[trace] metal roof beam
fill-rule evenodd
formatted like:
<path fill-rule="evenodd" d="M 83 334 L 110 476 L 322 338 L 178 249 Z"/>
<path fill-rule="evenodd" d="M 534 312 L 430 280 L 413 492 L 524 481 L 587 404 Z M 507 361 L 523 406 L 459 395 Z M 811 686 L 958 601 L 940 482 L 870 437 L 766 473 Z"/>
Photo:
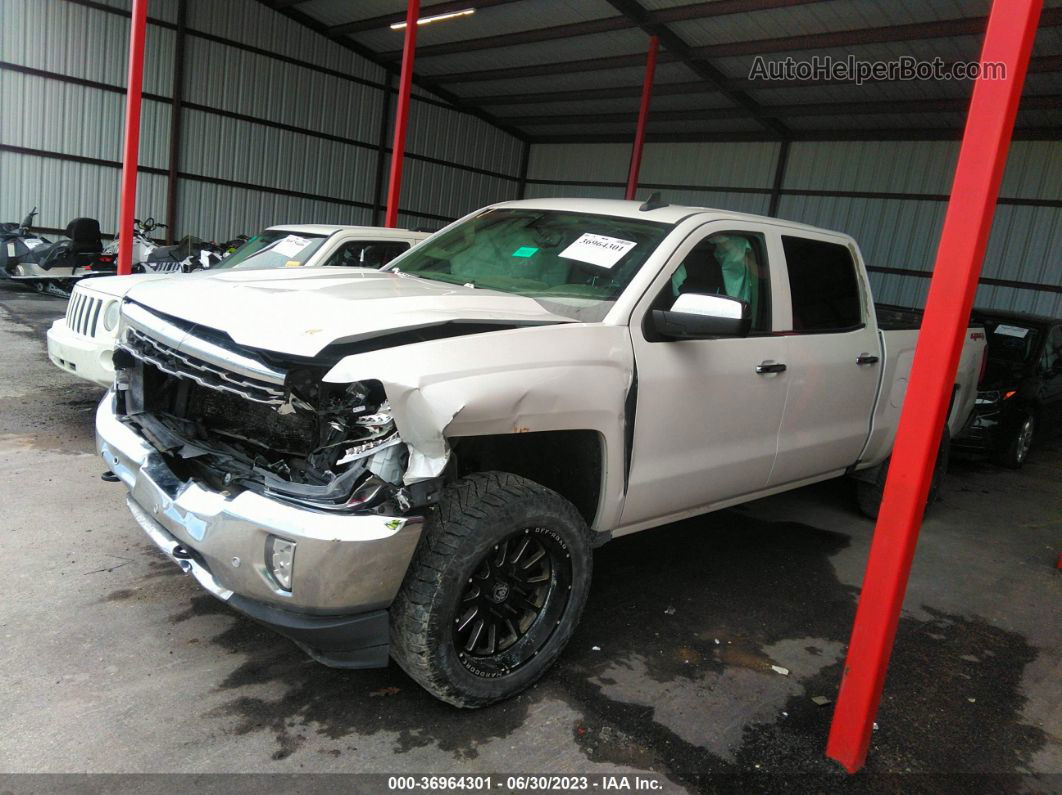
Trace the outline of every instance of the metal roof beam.
<path fill-rule="evenodd" d="M 953 37 L 966 35 L 983 36 L 987 23 L 987 17 L 972 17 L 947 20 L 819 33 L 742 42 L 733 42 L 695 48 L 695 52 L 706 57 L 726 57 L 856 46 L 870 44 Z M 1062 25 L 1062 7 L 1044 10 L 1039 27 Z"/>
<path fill-rule="evenodd" d="M 702 60 L 711 57 L 729 57 L 752 54 L 760 55 L 775 52 L 792 52 L 837 47 L 847 47 L 875 43 L 942 38 L 983 33 L 987 18 L 979 17 L 954 20 L 832 32 L 800 36 L 727 43 L 703 47 L 685 48 L 690 58 Z M 435 75 L 433 79 L 443 84 L 585 72 L 638 66 L 644 61 L 644 55 L 640 53 L 521 67 L 515 67 Z M 1062 26 L 1062 7 L 1043 11 L 1040 28 Z M 665 52 L 660 55 L 660 63 L 684 61 L 673 52 Z M 624 3 L 628 0 L 615 0 Z"/>
<path fill-rule="evenodd" d="M 965 112 L 969 104 L 969 97 L 955 98 L 895 101 L 825 103 L 778 106 L 763 106 L 763 111 L 774 117 L 786 118 L 795 117 L 912 114 L 943 112 Z M 636 113 L 589 113 L 552 116 L 502 117 L 503 121 L 519 126 L 535 126 L 574 125 L 601 123 L 633 123 L 638 118 Z M 746 118 L 748 114 L 742 108 L 726 107 L 691 110 L 657 111 L 650 116 L 652 122 L 676 122 Z M 1033 95 L 1022 98 L 1020 110 L 1053 110 L 1062 108 L 1062 95 Z"/>
<path fill-rule="evenodd" d="M 434 80 L 414 73 L 413 84 L 433 93 L 441 100 L 449 104 L 455 109 L 469 114 L 521 140 L 526 140 L 526 132 L 506 125 L 491 114 L 448 91 Z M 272 9 L 305 27 L 325 36 L 327 28 L 323 24 L 296 8 L 279 8 L 274 5 L 279 0 L 257 0 L 264 6 Z M 397 73 L 400 66 L 382 60 L 377 53 L 350 39 L 339 39 L 334 43 L 393 73 Z M 493 2 L 511 2 L 515 0 L 493 0 Z M 481 7 L 485 0 L 475 0 Z"/>
<path fill-rule="evenodd" d="M 369 30 L 375 30 L 405 21 L 405 12 L 398 12 L 326 27 L 323 32 L 330 37 L 335 38 Z M 420 18 L 459 11 L 472 7 L 478 11 L 487 8 L 521 1 L 519 0 L 451 0 L 428 6 L 423 6 L 420 10 Z M 422 57 L 419 49 L 416 58 Z"/>
<path fill-rule="evenodd" d="M 636 23 L 646 34 L 658 36 L 661 43 L 671 54 L 699 77 L 713 85 L 730 101 L 744 110 L 745 114 L 770 131 L 783 137 L 787 137 L 788 129 L 782 122 L 766 113 L 757 102 L 743 92 L 731 89 L 727 83 L 728 78 L 714 66 L 702 57 L 693 55 L 691 48 L 665 25 L 653 22 L 648 12 L 635 0 L 607 0 L 613 7 Z"/>
<path fill-rule="evenodd" d="M 513 94 L 482 95 L 470 97 L 470 101 L 481 107 L 577 101 L 586 101 L 587 89 Z M 714 85 L 699 80 L 657 84 L 654 88 L 654 96 L 672 95 L 692 95 L 718 92 Z M 812 80 L 771 81 L 769 89 L 853 85 L 855 79 L 846 81 L 824 79 Z M 1028 69 L 1029 73 L 1049 73 L 1062 71 L 1062 55 L 1032 57 Z M 637 97 L 641 92 L 641 85 L 625 86 L 593 89 L 594 99 L 607 99 Z M 742 79 L 728 81 L 729 87 L 748 90 L 768 87 L 761 81 Z M 881 84 L 895 81 L 883 80 L 866 80 L 863 82 Z"/>
<path fill-rule="evenodd" d="M 456 41 L 422 47 L 418 51 L 418 59 L 485 49 L 501 48 L 634 28 L 638 25 L 629 17 L 621 15 L 510 33 Z M 747 13 L 824 2 L 828 0 L 718 0 L 710 3 L 702 2 L 655 11 L 647 11 L 647 19 L 653 24 L 726 16 L 738 13 Z M 400 50 L 381 53 L 384 58 L 395 59 L 401 56 Z"/>
<path fill-rule="evenodd" d="M 788 137 L 794 141 L 872 141 L 887 140 L 912 141 L 961 140 L 963 132 L 961 128 L 918 128 L 823 130 L 792 131 Z M 738 142 L 777 141 L 781 138 L 766 131 L 750 130 L 720 132 L 716 131 L 661 133 L 647 133 L 645 143 L 704 142 Z M 631 133 L 607 133 L 603 134 L 564 135 L 541 135 L 530 138 L 531 144 L 570 143 L 630 143 Z M 1015 139 L 1056 141 L 1062 139 L 1062 127 L 1020 127 L 1015 129 Z"/>

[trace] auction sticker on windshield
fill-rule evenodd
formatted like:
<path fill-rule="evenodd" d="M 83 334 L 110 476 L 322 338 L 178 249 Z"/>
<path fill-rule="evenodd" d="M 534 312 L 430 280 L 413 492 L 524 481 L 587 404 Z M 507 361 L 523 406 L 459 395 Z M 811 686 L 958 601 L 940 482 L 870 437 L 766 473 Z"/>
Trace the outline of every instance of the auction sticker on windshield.
<path fill-rule="evenodd" d="M 290 259 L 295 257 L 310 243 L 307 239 L 293 235 L 289 235 L 273 245 L 272 250 L 277 253 Z"/>
<path fill-rule="evenodd" d="M 573 259 L 603 268 L 610 269 L 629 251 L 638 244 L 634 241 L 628 241 L 607 236 L 584 233 L 557 256 L 564 258 Z"/>

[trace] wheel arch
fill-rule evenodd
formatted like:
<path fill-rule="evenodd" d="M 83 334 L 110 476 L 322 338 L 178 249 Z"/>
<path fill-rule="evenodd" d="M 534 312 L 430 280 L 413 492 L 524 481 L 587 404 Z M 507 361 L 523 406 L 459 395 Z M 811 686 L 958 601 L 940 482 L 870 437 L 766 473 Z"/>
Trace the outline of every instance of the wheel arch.
<path fill-rule="evenodd" d="M 502 471 L 520 476 L 553 490 L 573 504 L 591 529 L 600 530 L 595 524 L 602 515 L 602 504 L 606 488 L 607 440 L 602 432 L 592 429 L 566 429 L 453 437 L 449 438 L 456 460 L 455 474 L 459 477 L 482 471 Z"/>

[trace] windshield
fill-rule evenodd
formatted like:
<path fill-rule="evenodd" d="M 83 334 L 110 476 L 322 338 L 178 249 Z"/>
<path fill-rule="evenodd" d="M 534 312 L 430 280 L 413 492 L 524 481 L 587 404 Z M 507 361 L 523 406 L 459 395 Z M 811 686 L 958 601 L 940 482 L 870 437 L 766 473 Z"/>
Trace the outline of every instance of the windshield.
<path fill-rule="evenodd" d="M 238 268 L 266 268 L 299 267 L 305 264 L 321 246 L 328 236 L 288 232 L 280 230 L 266 230 L 250 239 L 233 253 L 214 266 L 211 270 Z"/>
<path fill-rule="evenodd" d="M 602 319 L 651 253 L 672 228 L 669 224 L 573 212 L 503 208 L 486 211 L 413 249 L 392 264 L 392 270 L 429 279 L 531 297 L 553 313 L 592 323 Z"/>
<path fill-rule="evenodd" d="M 1029 361 L 1035 352 L 1039 335 L 1037 329 L 1009 322 L 985 318 L 983 320 L 987 333 L 989 353 L 989 360 L 1002 363 L 1019 364 Z"/>

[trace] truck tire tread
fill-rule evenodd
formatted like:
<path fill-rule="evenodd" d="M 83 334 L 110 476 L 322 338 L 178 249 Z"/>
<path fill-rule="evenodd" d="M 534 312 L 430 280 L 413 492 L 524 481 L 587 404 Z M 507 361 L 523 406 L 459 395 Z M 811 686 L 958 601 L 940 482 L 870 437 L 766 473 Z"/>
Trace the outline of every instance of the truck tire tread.
<path fill-rule="evenodd" d="M 566 644 L 578 621 L 589 587 L 591 560 L 590 532 L 575 507 L 555 492 L 520 476 L 502 472 L 481 472 L 463 477 L 446 488 L 415 552 L 405 579 L 391 608 L 391 655 L 400 667 L 419 684 L 439 699 L 459 707 L 479 707 L 508 697 L 533 684 L 549 667 Z M 533 671 L 533 675 L 523 674 L 516 690 L 485 685 L 474 692 L 455 683 L 461 672 L 455 672 L 432 638 L 439 635 L 441 620 L 450 621 L 441 604 L 453 589 L 453 566 L 467 558 L 468 550 L 492 530 L 492 515 L 511 506 L 529 502 L 542 505 L 565 518 L 578 542 L 571 547 L 573 559 L 579 554 L 584 562 L 587 576 L 575 582 L 569 607 L 559 628 L 543 650 L 542 659 L 528 662 L 521 670 Z M 489 682 L 505 685 L 501 679 Z"/>

